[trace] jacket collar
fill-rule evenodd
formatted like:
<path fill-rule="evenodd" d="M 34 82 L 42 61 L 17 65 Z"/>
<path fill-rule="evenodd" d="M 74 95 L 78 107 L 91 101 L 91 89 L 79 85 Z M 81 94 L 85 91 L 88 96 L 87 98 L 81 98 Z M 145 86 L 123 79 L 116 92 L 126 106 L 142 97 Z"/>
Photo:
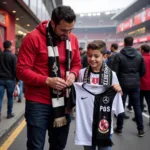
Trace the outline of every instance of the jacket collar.
<path fill-rule="evenodd" d="M 4 49 L 4 52 L 12 52 L 10 50 L 6 49 Z"/>

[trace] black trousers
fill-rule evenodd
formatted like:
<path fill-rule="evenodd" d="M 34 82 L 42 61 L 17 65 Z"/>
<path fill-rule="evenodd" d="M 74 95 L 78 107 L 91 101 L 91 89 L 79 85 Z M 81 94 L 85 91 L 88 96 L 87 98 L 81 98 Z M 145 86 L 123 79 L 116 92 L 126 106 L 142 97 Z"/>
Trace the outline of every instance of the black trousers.
<path fill-rule="evenodd" d="M 137 125 L 137 129 L 139 130 L 143 130 L 144 128 L 143 123 L 143 119 L 141 110 L 140 105 L 140 89 L 138 88 L 134 89 L 122 88 L 123 92 L 122 101 L 123 99 L 124 108 L 125 106 L 126 99 L 128 94 L 129 96 L 130 101 L 131 99 L 131 104 L 133 107 L 135 113 L 135 117 L 137 121 L 136 120 Z M 118 114 L 117 121 L 117 127 L 118 129 L 122 129 L 123 127 L 124 116 L 125 115 L 121 114 L 119 116 Z"/>
<path fill-rule="evenodd" d="M 149 115 L 150 115 L 150 90 L 146 91 L 141 90 L 140 93 L 140 101 L 141 109 L 143 112 L 144 107 L 143 106 L 144 97 L 146 101 L 147 102 Z"/>

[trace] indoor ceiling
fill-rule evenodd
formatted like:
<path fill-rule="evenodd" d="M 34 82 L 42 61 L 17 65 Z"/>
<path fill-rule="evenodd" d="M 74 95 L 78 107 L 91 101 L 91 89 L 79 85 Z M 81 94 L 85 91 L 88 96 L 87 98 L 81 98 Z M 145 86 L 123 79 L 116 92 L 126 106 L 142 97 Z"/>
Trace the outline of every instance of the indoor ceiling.
<path fill-rule="evenodd" d="M 7 11 L 8 13 L 16 17 L 16 24 L 17 24 L 23 28 L 29 31 L 30 31 L 35 28 L 40 21 L 34 14 L 30 9 L 23 1 L 24 0 L 0 0 L 0 9 Z M 17 13 L 13 13 L 14 9 L 16 12 Z"/>

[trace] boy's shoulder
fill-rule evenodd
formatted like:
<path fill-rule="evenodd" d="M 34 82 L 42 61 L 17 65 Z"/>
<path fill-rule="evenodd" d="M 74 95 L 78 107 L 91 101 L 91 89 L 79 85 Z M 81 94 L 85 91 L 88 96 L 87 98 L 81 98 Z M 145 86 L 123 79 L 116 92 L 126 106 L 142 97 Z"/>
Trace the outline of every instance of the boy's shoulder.
<path fill-rule="evenodd" d="M 87 68 L 84 68 L 80 70 L 80 73 L 84 73 L 86 69 Z"/>

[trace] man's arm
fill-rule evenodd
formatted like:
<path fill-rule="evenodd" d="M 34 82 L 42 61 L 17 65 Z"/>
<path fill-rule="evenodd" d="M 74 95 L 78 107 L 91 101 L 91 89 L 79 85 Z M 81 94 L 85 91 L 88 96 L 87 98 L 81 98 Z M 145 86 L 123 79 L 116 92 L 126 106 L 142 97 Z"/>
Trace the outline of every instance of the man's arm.
<path fill-rule="evenodd" d="M 140 77 L 144 76 L 144 75 L 146 71 L 145 63 L 143 57 L 141 58 L 140 71 Z"/>
<path fill-rule="evenodd" d="M 34 44 L 35 44 L 31 36 L 31 34 L 29 34 L 24 38 L 19 51 L 17 65 L 16 70 L 17 76 L 18 78 L 26 83 L 33 85 L 38 85 L 36 86 L 41 85 L 39 86 L 44 85 L 45 85 L 45 83 L 47 78 L 48 77 L 37 73 L 33 71 L 32 70 L 36 58 L 36 54 L 37 54 L 36 48 Z"/>
<path fill-rule="evenodd" d="M 120 64 L 119 59 L 119 53 L 115 55 L 114 60 L 112 65 L 112 69 L 115 73 L 116 71 L 116 73 L 118 77 L 119 71 L 119 62 Z"/>
<path fill-rule="evenodd" d="M 74 73 L 77 79 L 79 72 L 79 71 L 81 68 L 81 61 L 79 49 L 78 42 L 76 38 L 75 42 L 75 46 L 76 48 L 73 53 L 74 53 L 74 54 L 71 61 L 71 67 L 70 72 Z"/>
<path fill-rule="evenodd" d="M 16 81 L 17 82 L 19 82 L 19 80 L 16 75 L 16 67 L 17 59 L 16 55 L 13 55 L 13 59 L 12 66 L 13 74 Z"/>
<path fill-rule="evenodd" d="M 73 52 L 73 56 L 71 62 L 70 74 L 67 76 L 66 81 L 67 85 L 70 86 L 75 82 L 75 79 L 77 79 L 79 72 L 79 71 L 81 68 L 81 60 L 80 56 L 78 42 L 76 38 L 75 40 L 75 48 Z"/>

